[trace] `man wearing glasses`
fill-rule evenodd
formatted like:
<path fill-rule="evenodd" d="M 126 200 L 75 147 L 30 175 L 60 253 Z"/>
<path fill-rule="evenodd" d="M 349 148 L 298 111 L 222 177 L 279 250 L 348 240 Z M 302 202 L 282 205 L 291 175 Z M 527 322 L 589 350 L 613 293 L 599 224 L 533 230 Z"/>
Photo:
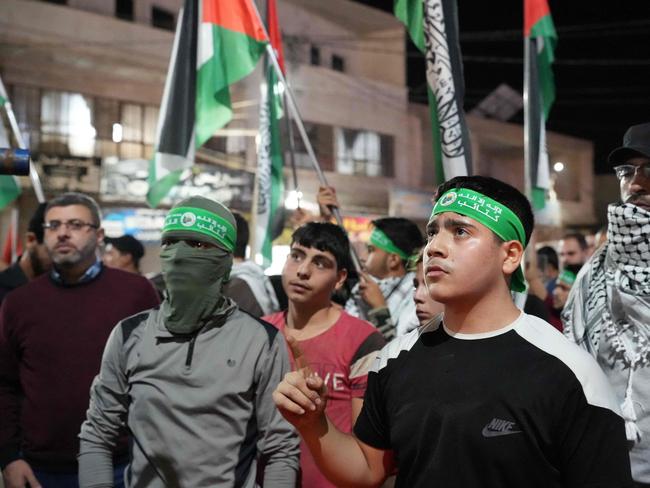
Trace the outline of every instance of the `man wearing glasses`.
<path fill-rule="evenodd" d="M 608 158 L 620 183 L 621 202 L 608 206 L 608 240 L 582 268 L 572 289 L 562 315 L 565 335 L 588 351 L 597 359 L 617 394 L 626 423 L 633 477 L 638 487 L 650 487 L 650 122 L 630 127 L 625 134 L 622 147 L 615 149 Z"/>
<path fill-rule="evenodd" d="M 99 209 L 93 198 L 77 193 L 66 193 L 50 201 L 45 209 L 44 242 L 53 264 L 53 270 L 8 295 L 0 310 L 0 440 L 0 462 L 6 487 L 71 487 L 77 487 L 77 456 L 79 448 L 77 436 L 88 406 L 90 385 L 99 368 L 104 346 L 115 323 L 126 317 L 158 305 L 158 297 L 151 284 L 143 277 L 103 266 L 97 255 L 97 249 L 104 237 Z M 116 455 L 116 486 L 121 486 L 121 473 L 127 457 L 127 444 L 122 439 Z"/>

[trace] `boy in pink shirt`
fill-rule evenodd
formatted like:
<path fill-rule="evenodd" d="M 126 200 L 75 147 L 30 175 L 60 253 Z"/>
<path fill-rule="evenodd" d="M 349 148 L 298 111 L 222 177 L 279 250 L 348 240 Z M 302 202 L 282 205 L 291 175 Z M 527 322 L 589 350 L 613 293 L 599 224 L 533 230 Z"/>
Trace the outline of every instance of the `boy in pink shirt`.
<path fill-rule="evenodd" d="M 348 239 L 344 231 L 338 226 L 328 223 L 311 222 L 297 229 L 292 236 L 291 250 L 282 273 L 283 286 L 288 297 L 289 309 L 263 318 L 279 329 L 302 353 L 302 362 L 323 379 L 327 388 L 327 414 L 339 430 L 349 433 L 361 409 L 367 382 L 367 374 L 377 354 L 384 344 L 383 336 L 369 323 L 349 315 L 331 301 L 332 293 L 343 286 L 350 264 Z M 301 444 L 302 487 L 325 488 L 335 487 L 319 471 L 307 447 Z"/>

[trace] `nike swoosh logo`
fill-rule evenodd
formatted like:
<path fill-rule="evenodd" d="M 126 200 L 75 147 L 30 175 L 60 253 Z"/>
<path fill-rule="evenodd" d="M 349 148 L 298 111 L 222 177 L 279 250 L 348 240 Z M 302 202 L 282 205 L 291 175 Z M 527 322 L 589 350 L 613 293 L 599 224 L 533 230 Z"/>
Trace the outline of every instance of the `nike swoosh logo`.
<path fill-rule="evenodd" d="M 523 431 L 519 430 L 504 430 L 506 431 L 495 430 L 489 429 L 487 426 L 482 429 L 482 435 L 487 438 L 492 437 L 502 436 L 520 433 Z"/>

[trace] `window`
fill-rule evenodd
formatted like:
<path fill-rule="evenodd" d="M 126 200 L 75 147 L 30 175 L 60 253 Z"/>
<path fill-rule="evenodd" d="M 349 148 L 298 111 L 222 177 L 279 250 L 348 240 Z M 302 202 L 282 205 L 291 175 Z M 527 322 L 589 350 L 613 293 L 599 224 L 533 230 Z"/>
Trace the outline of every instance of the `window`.
<path fill-rule="evenodd" d="M 312 146 L 317 159 L 322 170 L 331 172 L 334 168 L 333 137 L 333 127 L 328 125 L 304 122 L 305 130 Z M 313 166 L 296 124 L 292 119 L 292 125 L 294 152 L 294 159 L 297 167 L 311 169 Z M 288 134 L 288 125 L 283 119 L 281 122 L 281 143 L 284 150 L 284 157 L 285 165 L 289 166 L 291 163 L 291 147 Z"/>
<path fill-rule="evenodd" d="M 174 14 L 169 11 L 156 6 L 152 6 L 152 16 L 151 14 L 152 25 L 155 27 L 167 30 L 174 31 L 175 27 L 175 23 Z"/>
<path fill-rule="evenodd" d="M 63 155 L 90 157 L 94 155 L 96 130 L 93 124 L 93 116 L 94 100 L 82 94 L 44 90 L 41 99 L 41 150 Z"/>
<path fill-rule="evenodd" d="M 316 46 L 312 45 L 310 48 L 310 64 L 315 66 L 319 66 L 320 64 L 320 49 Z"/>
<path fill-rule="evenodd" d="M 345 62 L 344 58 L 338 55 L 334 54 L 333 54 L 331 59 L 331 63 L 332 69 L 336 71 L 343 72 L 345 71 Z"/>
<path fill-rule="evenodd" d="M 130 21 L 134 21 L 134 11 L 133 0 L 116 0 L 115 7 L 115 16 L 120 19 Z"/>
<path fill-rule="evenodd" d="M 393 137 L 370 131 L 341 128 L 335 128 L 336 154 L 336 171 L 342 174 L 391 177 L 393 173 Z"/>

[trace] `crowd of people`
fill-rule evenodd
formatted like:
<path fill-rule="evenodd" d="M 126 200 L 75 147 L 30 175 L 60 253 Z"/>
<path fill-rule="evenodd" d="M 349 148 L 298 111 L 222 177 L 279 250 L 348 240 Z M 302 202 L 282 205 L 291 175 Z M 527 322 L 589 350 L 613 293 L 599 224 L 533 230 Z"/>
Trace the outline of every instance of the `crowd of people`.
<path fill-rule="evenodd" d="M 337 200 L 334 188 L 319 189 L 320 215 L 296 226 L 281 276 L 271 277 L 246 256 L 249 234 L 247 220 L 218 202 L 197 196 L 176 203 L 164 219 L 160 255 L 161 273 L 149 279 L 140 274 L 145 247 L 133 237 L 105 238 L 98 204 L 88 195 L 68 192 L 39 205 L 27 226 L 22 256 L 0 274 L 0 465 L 6 487 L 291 487 L 320 488 L 344 486 L 543 487 L 650 487 L 650 123 L 631 127 L 608 159 L 620 183 L 621 200 L 609 205 L 607 230 L 591 242 L 579 232 L 566 233 L 557 246 L 535 246 L 533 213 L 525 195 L 501 181 L 483 176 L 457 177 L 438 187 L 425 234 L 409 219 L 388 216 L 373 221 L 362 269 L 354 269 L 348 235 L 330 219 Z M 526 296 L 519 309 L 513 297 Z"/>

